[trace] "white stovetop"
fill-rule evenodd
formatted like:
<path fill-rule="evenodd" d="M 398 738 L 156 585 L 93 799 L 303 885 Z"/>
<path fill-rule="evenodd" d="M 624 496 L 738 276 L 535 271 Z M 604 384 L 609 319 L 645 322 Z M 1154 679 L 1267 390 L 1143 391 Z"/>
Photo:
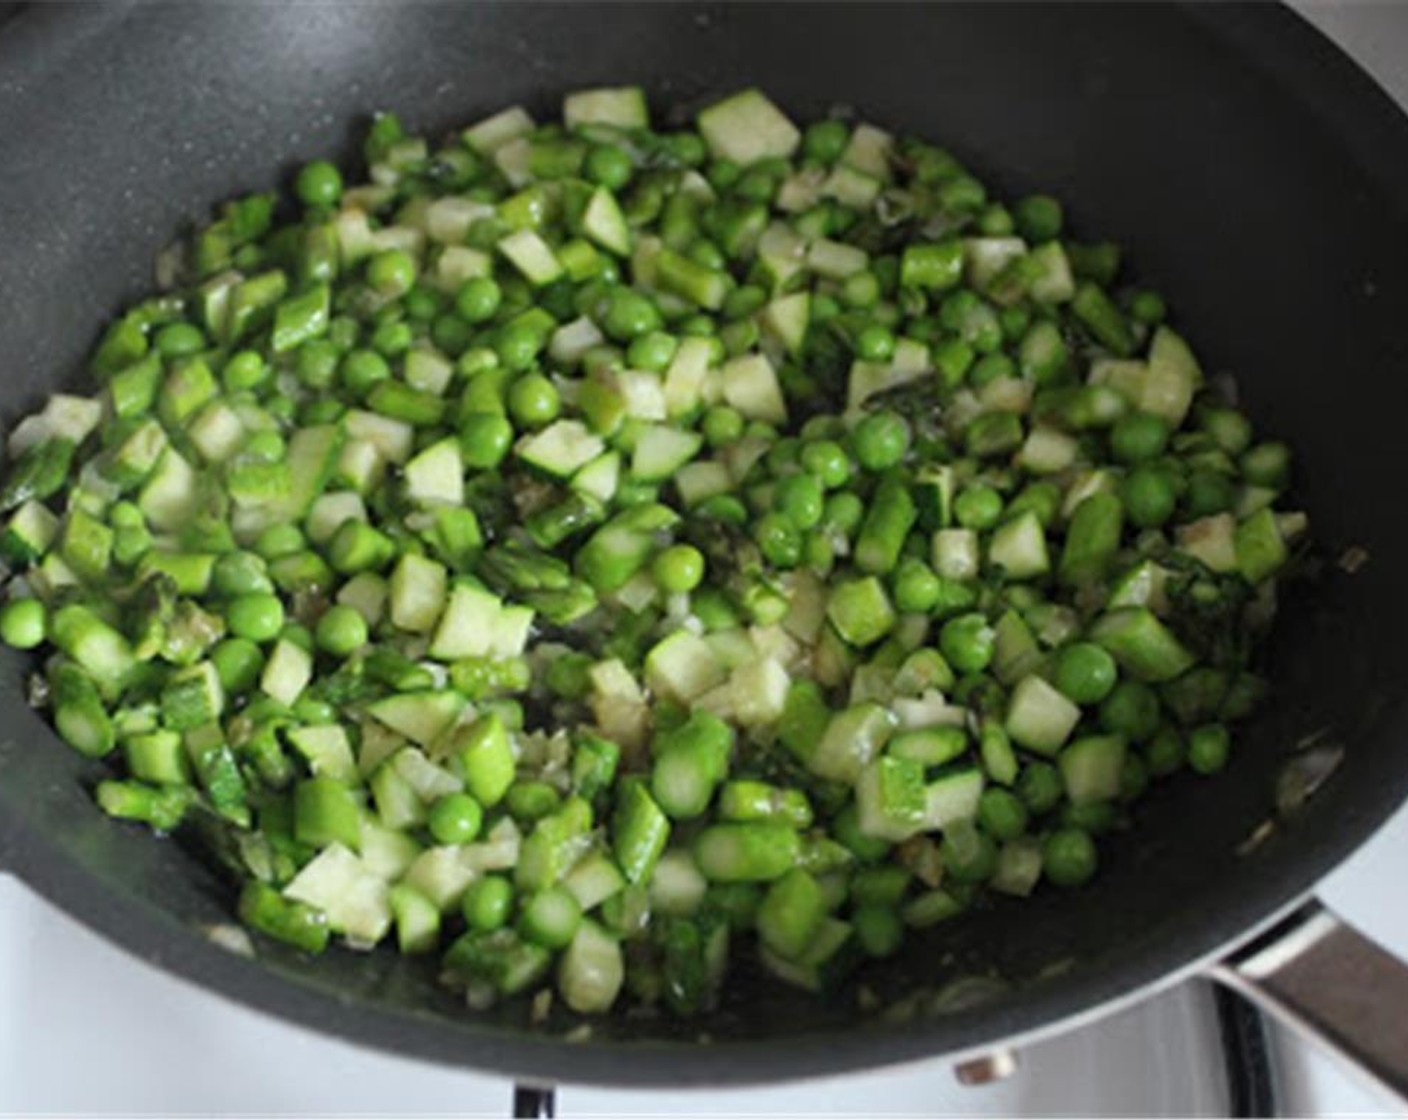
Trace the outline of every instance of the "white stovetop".
<path fill-rule="evenodd" d="M 0 876 L 0 1113 L 179 1114 L 403 1114 L 507 1115 L 511 1086 L 500 1079 L 442 1069 L 361 1050 L 246 1011 L 130 959 L 43 903 L 15 880 Z M 568 1088 L 558 1095 L 559 1115 L 668 1113 L 918 1115 L 1217 1115 L 1227 1108 L 1221 1063 L 1204 990 L 1190 984 L 1109 1020 L 1026 1050 L 1018 1073 L 1004 1083 L 979 1089 L 959 1088 L 945 1063 L 934 1062 L 873 1074 L 774 1088 L 703 1094 L 632 1093 Z M 1396 889 L 1408 851 L 1407 808 L 1324 886 L 1324 900 L 1394 952 L 1408 960 L 1408 897 Z M 1408 104 L 1408 3 L 1296 2 L 1295 6 L 1350 51 L 1401 103 Z M 1394 1101 L 1279 1031 L 1275 1036 L 1281 1110 L 1292 1115 L 1399 1114 Z"/>

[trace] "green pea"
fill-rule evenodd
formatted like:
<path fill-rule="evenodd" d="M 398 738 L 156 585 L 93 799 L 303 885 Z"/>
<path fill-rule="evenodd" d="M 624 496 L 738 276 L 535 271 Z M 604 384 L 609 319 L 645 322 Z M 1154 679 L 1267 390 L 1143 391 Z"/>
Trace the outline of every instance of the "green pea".
<path fill-rule="evenodd" d="M 820 414 L 808 418 L 802 425 L 798 433 L 802 440 L 807 443 L 843 437 L 848 429 L 844 420 L 838 416 L 827 414 Z"/>
<path fill-rule="evenodd" d="M 877 324 L 872 324 L 860 331 L 856 338 L 855 349 L 857 356 L 864 360 L 880 362 L 889 361 L 894 355 L 896 343 L 895 335 L 887 327 Z"/>
<path fill-rule="evenodd" d="M 850 130 L 844 122 L 837 120 L 826 120 L 813 123 L 805 131 L 803 137 L 803 153 L 805 157 L 824 164 L 832 164 L 839 159 L 849 142 Z"/>
<path fill-rule="evenodd" d="M 928 185 L 934 185 L 963 172 L 962 166 L 952 154 L 931 144 L 915 141 L 908 145 L 908 154 L 916 181 Z"/>
<path fill-rule="evenodd" d="M 472 796 L 462 792 L 448 794 L 440 798 L 430 810 L 427 824 L 433 838 L 440 844 L 453 845 L 472 843 L 479 835 L 483 822 L 483 811 L 480 805 Z"/>
<path fill-rule="evenodd" d="M 306 627 L 296 622 L 287 622 L 278 633 L 278 638 L 296 646 L 311 654 L 315 649 L 315 642 L 311 631 Z"/>
<path fill-rule="evenodd" d="M 1098 836 L 1108 832 L 1115 828 L 1119 820 L 1119 808 L 1113 800 L 1085 802 L 1079 805 L 1068 804 L 1063 807 L 1060 814 L 1060 826 L 1083 829 L 1092 836 Z"/>
<path fill-rule="evenodd" d="M 440 291 L 418 284 L 406 293 L 402 301 L 408 321 L 419 323 L 427 323 L 434 319 L 445 307 L 445 298 Z"/>
<path fill-rule="evenodd" d="M 696 133 L 687 131 L 672 134 L 666 137 L 668 151 L 679 164 L 692 168 L 702 166 L 708 155 L 707 148 L 702 138 Z"/>
<path fill-rule="evenodd" d="M 511 323 L 504 326 L 498 333 L 494 346 L 494 350 L 504 368 L 514 371 L 525 371 L 535 363 L 544 343 L 542 335 L 528 323 Z"/>
<path fill-rule="evenodd" d="M 245 638 L 226 638 L 211 649 L 210 658 L 222 686 L 227 693 L 235 695 L 250 691 L 257 685 L 265 663 L 263 653 L 255 643 Z"/>
<path fill-rule="evenodd" d="M 354 349 L 346 354 L 342 360 L 339 375 L 343 386 L 355 397 L 365 397 L 375 385 L 391 378 L 391 369 L 385 358 L 374 350 L 368 349 Z"/>
<path fill-rule="evenodd" d="M 296 719 L 306 724 L 329 724 L 338 722 L 339 710 L 335 705 L 305 693 L 294 703 L 293 714 Z"/>
<path fill-rule="evenodd" d="M 706 170 L 706 177 L 715 190 L 721 192 L 731 189 L 742 175 L 742 169 L 738 163 L 724 157 L 713 162 Z"/>
<path fill-rule="evenodd" d="M 939 648 L 944 657 L 954 669 L 961 673 L 979 673 L 991 662 L 995 648 L 995 631 L 983 614 L 978 612 L 971 612 L 949 620 L 945 623 L 940 632 Z"/>
<path fill-rule="evenodd" d="M 1097 704 L 1106 699 L 1117 685 L 1118 669 L 1112 656 L 1100 646 L 1087 642 L 1076 642 L 1062 649 L 1057 659 L 1054 680 L 1056 687 L 1073 702 L 1083 705 Z"/>
<path fill-rule="evenodd" d="M 1251 424 L 1246 416 L 1232 408 L 1208 408 L 1201 411 L 1200 428 L 1210 436 L 1221 449 L 1231 455 L 1239 455 L 1249 447 L 1253 436 Z"/>
<path fill-rule="evenodd" d="M 750 168 L 743 173 L 732 188 L 735 195 L 748 201 L 765 205 L 771 203 L 777 187 L 776 180 L 770 175 L 756 168 Z"/>
<path fill-rule="evenodd" d="M 390 296 L 400 296 L 410 289 L 416 280 L 417 270 L 415 261 L 406 251 L 398 249 L 384 250 L 372 257 L 367 266 L 366 276 L 368 284 L 380 294 Z"/>
<path fill-rule="evenodd" d="M 979 181 L 967 175 L 960 175 L 942 184 L 939 189 L 939 200 L 943 209 L 958 212 L 974 212 L 979 210 L 985 205 L 987 198 L 986 190 Z"/>
<path fill-rule="evenodd" d="M 315 160 L 303 166 L 296 179 L 295 190 L 298 197 L 305 205 L 312 207 L 330 207 L 336 205 L 341 196 L 343 188 L 343 179 L 337 167 L 327 160 Z"/>
<path fill-rule="evenodd" d="M 468 349 L 459 355 L 456 365 L 457 372 L 467 379 L 471 379 L 483 373 L 498 369 L 499 365 L 498 355 L 491 348 L 479 346 Z"/>
<path fill-rule="evenodd" d="M 685 593 L 691 591 L 701 583 L 705 572 L 705 558 L 700 550 L 689 544 L 676 544 L 658 553 L 652 564 L 652 575 L 661 590 L 672 593 Z"/>
<path fill-rule="evenodd" d="M 1007 208 L 999 204 L 990 204 L 982 212 L 979 217 L 979 230 L 985 237 L 1000 237 L 1009 236 L 1014 232 L 1016 225 L 1013 215 Z"/>
<path fill-rule="evenodd" d="M 330 397 L 310 399 L 301 402 L 297 414 L 298 424 L 303 427 L 334 423 L 345 414 L 346 408 L 341 401 Z"/>
<path fill-rule="evenodd" d="M 1158 730 L 1160 719 L 1160 708 L 1157 694 L 1148 685 L 1134 681 L 1122 681 L 1110 692 L 1100 708 L 1100 721 L 1108 731 L 1127 736 L 1131 741 L 1142 742 L 1152 736 Z"/>
<path fill-rule="evenodd" d="M 979 358 L 969 368 L 967 374 L 968 382 L 976 388 L 980 388 L 998 379 L 1013 377 L 1017 375 L 1016 364 L 1011 357 L 1000 351 L 994 351 Z"/>
<path fill-rule="evenodd" d="M 1063 223 L 1063 211 L 1059 201 L 1047 195 L 1035 194 L 1022 199 L 1017 204 L 1014 215 L 1017 229 L 1030 242 L 1039 243 L 1053 240 L 1060 235 Z"/>
<path fill-rule="evenodd" d="M 232 635 L 260 643 L 270 641 L 279 635 L 284 625 L 285 615 L 282 601 L 275 595 L 267 593 L 256 593 L 239 596 L 231 601 L 226 611 L 226 621 Z"/>
<path fill-rule="evenodd" d="M 514 438 L 513 427 L 506 417 L 499 413 L 477 412 L 468 414 L 460 423 L 458 435 L 462 458 L 466 466 L 481 470 L 490 470 L 498 466 L 511 448 Z"/>
<path fill-rule="evenodd" d="M 609 295 L 602 325 L 608 336 L 619 342 L 627 342 L 641 335 L 659 329 L 662 320 L 659 310 L 649 297 L 628 287 L 618 286 L 612 289 Z"/>
<path fill-rule="evenodd" d="M 1242 456 L 1239 464 L 1244 478 L 1250 484 L 1280 491 L 1290 482 L 1291 458 L 1289 448 L 1282 442 L 1265 442 L 1249 449 Z"/>
<path fill-rule="evenodd" d="M 727 267 L 728 261 L 723 251 L 719 246 L 705 238 L 700 238 L 692 243 L 686 253 L 687 257 L 695 263 L 715 271 L 721 271 Z M 717 325 L 713 319 L 707 316 L 702 317 L 709 325 L 709 330 L 700 332 L 711 335 L 716 333 Z"/>
<path fill-rule="evenodd" d="M 994 785 L 984 790 L 979 799 L 978 819 L 983 828 L 995 839 L 1001 841 L 1010 840 L 1022 835 L 1026 829 L 1028 821 L 1028 808 L 1019 797 L 1010 791 Z"/>
<path fill-rule="evenodd" d="M 848 306 L 862 310 L 872 308 L 880 301 L 881 291 L 879 278 L 872 271 L 861 271 L 852 274 L 843 281 L 841 291 L 841 300 Z"/>
<path fill-rule="evenodd" d="M 942 580 L 923 560 L 913 557 L 906 557 L 901 560 L 894 573 L 892 591 L 896 607 L 903 613 L 927 613 L 936 606 L 942 593 Z"/>
<path fill-rule="evenodd" d="M 1190 519 L 1197 519 L 1229 511 L 1235 504 L 1237 496 L 1235 482 L 1225 474 L 1209 468 L 1199 468 L 1190 473 L 1184 499 L 1185 508 Z"/>
<path fill-rule="evenodd" d="M 565 699 L 576 700 L 585 698 L 591 691 L 590 671 L 594 663 L 593 659 L 582 653 L 569 652 L 549 660 L 544 675 L 544 682 L 551 694 Z"/>
<path fill-rule="evenodd" d="M 1207 724 L 1196 728 L 1189 734 L 1187 748 L 1187 759 L 1190 769 L 1201 775 L 1212 775 L 1220 772 L 1227 766 L 1230 750 L 1230 735 L 1226 727 L 1220 724 Z"/>
<path fill-rule="evenodd" d="M 472 930 L 491 931 L 504 927 L 511 916 L 513 900 L 513 888 L 509 880 L 501 876 L 491 875 L 474 880 L 466 890 L 462 900 L 461 909 L 466 922 Z"/>
<path fill-rule="evenodd" d="M 985 530 L 994 527 L 1002 517 L 1003 501 L 1001 494 L 994 488 L 985 484 L 975 483 L 964 487 L 954 499 L 954 516 L 961 527 L 977 530 Z"/>
<path fill-rule="evenodd" d="M 698 590 L 691 598 L 691 608 L 694 615 L 704 627 L 706 631 L 713 632 L 737 628 L 740 624 L 739 616 L 729 599 L 724 593 L 713 587 L 705 585 Z"/>
<path fill-rule="evenodd" d="M 1165 301 L 1159 293 L 1151 290 L 1141 290 L 1130 297 L 1129 312 L 1133 319 L 1148 326 L 1156 326 L 1165 320 L 1167 312 Z"/>
<path fill-rule="evenodd" d="M 795 568 L 801 560 L 802 546 L 802 535 L 790 519 L 778 513 L 772 513 L 764 516 L 756 522 L 753 533 L 756 542 L 765 559 L 774 566 L 780 568 Z"/>
<path fill-rule="evenodd" d="M 850 917 L 859 947 L 870 957 L 883 958 L 891 956 L 899 949 L 904 937 L 904 925 L 899 915 L 893 908 L 876 904 L 859 906 Z"/>
<path fill-rule="evenodd" d="M 821 482 L 812 474 L 795 474 L 781 479 L 774 489 L 774 508 L 789 520 L 797 529 L 806 530 L 818 525 L 824 510 L 824 496 Z"/>
<path fill-rule="evenodd" d="M 206 348 L 207 342 L 204 333 L 195 325 L 182 322 L 173 322 L 162 327 L 156 334 L 154 341 L 155 348 L 163 357 L 170 358 L 193 355 Z"/>
<path fill-rule="evenodd" d="M 946 297 L 939 308 L 939 318 L 942 325 L 950 331 L 963 333 L 967 341 L 974 341 L 967 337 L 971 325 L 981 318 L 987 308 L 984 300 L 975 292 L 967 288 L 960 288 Z"/>
<path fill-rule="evenodd" d="M 713 448 L 724 447 L 737 441 L 744 434 L 745 422 L 741 414 L 729 406 L 718 405 L 708 408 L 701 421 L 701 429 L 709 446 Z"/>
<path fill-rule="evenodd" d="M 222 380 L 226 389 L 233 393 L 257 388 L 267 380 L 272 372 L 258 352 L 250 350 L 241 350 L 231 355 L 222 369 Z"/>
<path fill-rule="evenodd" d="M 1043 844 L 1043 873 L 1048 880 L 1058 886 L 1070 888 L 1084 885 L 1094 876 L 1098 862 L 1098 855 L 1094 842 L 1088 833 L 1082 829 L 1067 827 L 1053 832 Z"/>
<path fill-rule="evenodd" d="M 459 316 L 471 323 L 481 323 L 492 319 L 502 304 L 502 289 L 491 277 L 475 277 L 465 282 L 455 294 L 455 309 Z"/>
<path fill-rule="evenodd" d="M 627 184 L 634 173 L 634 165 L 628 153 L 618 146 L 611 144 L 599 144 L 593 146 L 588 152 L 583 165 L 584 173 L 589 180 L 612 191 L 618 190 Z"/>
<path fill-rule="evenodd" d="M 834 490 L 846 484 L 852 475 L 849 458 L 842 444 L 830 439 L 820 439 L 805 443 L 800 454 L 800 461 L 803 468 L 816 477 L 825 489 Z"/>
<path fill-rule="evenodd" d="M 713 338 L 716 332 L 716 325 L 713 319 L 707 314 L 696 314 L 672 322 L 672 328 L 679 337 Z"/>
<path fill-rule="evenodd" d="M 636 337 L 628 348 L 626 356 L 627 365 L 632 369 L 664 373 L 669 366 L 678 348 L 678 342 L 672 335 L 657 331 Z"/>
<path fill-rule="evenodd" d="M 1049 812 L 1059 804 L 1064 794 L 1064 787 L 1060 772 L 1053 764 L 1041 761 L 1026 764 L 1018 775 L 1015 791 L 1032 815 L 1039 815 Z"/>
<path fill-rule="evenodd" d="M 703 520 L 720 522 L 741 527 L 747 523 L 749 515 L 747 508 L 740 499 L 731 494 L 716 494 L 697 505 L 692 512 Z"/>
<path fill-rule="evenodd" d="M 741 286 L 728 293 L 724 300 L 721 310 L 724 318 L 731 320 L 742 319 L 760 310 L 767 301 L 767 293 L 760 287 L 751 284 Z"/>
<path fill-rule="evenodd" d="M 315 641 L 318 648 L 337 657 L 346 657 L 366 645 L 369 636 L 367 623 L 363 615 L 353 608 L 345 605 L 334 605 L 323 614 L 315 627 Z"/>
<path fill-rule="evenodd" d="M 271 593 L 274 589 L 265 560 L 254 552 L 234 551 L 220 555 L 212 570 L 212 587 L 221 596 L 235 597 L 255 593 Z"/>
<path fill-rule="evenodd" d="M 26 650 L 36 648 L 45 641 L 47 626 L 47 612 L 43 602 L 35 598 L 21 598 L 8 601 L 0 611 L 0 639 L 13 648 Z"/>
<path fill-rule="evenodd" d="M 908 423 L 898 414 L 888 410 L 869 415 L 857 425 L 851 437 L 856 457 L 861 466 L 869 471 L 882 471 L 898 465 L 903 459 L 909 448 L 911 435 Z"/>
<path fill-rule="evenodd" d="M 458 314 L 445 313 L 436 317 L 431 325 L 430 337 L 435 346 L 451 357 L 459 357 L 474 344 L 477 336 L 474 326 Z"/>
<path fill-rule="evenodd" d="M 1110 432 L 1111 451 L 1117 460 L 1127 463 L 1140 463 L 1157 457 L 1163 453 L 1168 443 L 1170 432 L 1168 424 L 1162 417 L 1148 412 L 1135 411 L 1124 414 L 1116 420 Z"/>
<path fill-rule="evenodd" d="M 558 417 L 561 406 L 560 394 L 552 381 L 545 375 L 538 373 L 529 373 L 515 380 L 509 389 L 507 403 L 510 416 L 521 425 L 530 428 L 541 428 Z"/>
<path fill-rule="evenodd" d="M 812 324 L 823 324 L 833 319 L 841 313 L 840 302 L 833 296 L 826 292 L 813 293 L 810 303 L 809 319 Z"/>
<path fill-rule="evenodd" d="M 404 355 L 410 348 L 414 340 L 414 331 L 408 323 L 398 321 L 383 323 L 377 327 L 370 340 L 372 348 L 388 358 Z M 331 384 L 330 376 L 327 384 Z"/>
<path fill-rule="evenodd" d="M 307 546 L 306 537 L 297 525 L 284 523 L 273 525 L 262 531 L 254 545 L 253 551 L 268 562 L 272 560 L 301 551 Z"/>
<path fill-rule="evenodd" d="M 123 500 L 115 503 L 110 509 L 108 514 L 110 523 L 114 529 L 142 529 L 146 527 L 146 519 L 139 506 L 132 502 Z"/>
<path fill-rule="evenodd" d="M 1159 528 L 1173 516 L 1178 500 L 1174 485 L 1166 471 L 1154 465 L 1141 465 L 1130 471 L 1121 484 L 1121 497 L 1126 515 L 1132 523 L 1140 528 Z"/>
<path fill-rule="evenodd" d="M 1165 777 L 1181 769 L 1187 758 L 1187 746 L 1176 728 L 1169 726 L 1164 726 L 1144 746 L 1143 750 L 1149 773 L 1155 777 Z"/>
<path fill-rule="evenodd" d="M 999 321 L 1003 337 L 1010 342 L 1014 342 L 1026 335 L 1031 323 L 1031 313 L 1027 308 L 1019 306 L 1001 308 L 999 314 Z"/>

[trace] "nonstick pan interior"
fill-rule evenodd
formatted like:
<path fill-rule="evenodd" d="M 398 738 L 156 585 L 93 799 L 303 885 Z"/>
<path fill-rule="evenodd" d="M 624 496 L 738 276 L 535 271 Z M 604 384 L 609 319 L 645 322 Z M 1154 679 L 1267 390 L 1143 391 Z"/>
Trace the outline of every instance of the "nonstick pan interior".
<path fill-rule="evenodd" d="M 1264 6 L 854 5 L 249 5 L 30 8 L 0 31 L 0 419 L 7 425 L 57 387 L 85 385 L 81 360 L 105 319 L 149 286 L 152 255 L 219 198 L 280 182 L 300 160 L 338 150 L 354 163 L 356 128 L 379 107 L 432 134 L 518 100 L 548 114 L 564 89 L 641 81 L 659 109 L 696 107 L 715 94 L 756 83 L 800 118 L 851 105 L 870 120 L 944 143 L 1002 191 L 1050 190 L 1064 199 L 1079 235 L 1123 242 L 1134 274 L 1163 291 L 1210 372 L 1234 373 L 1255 419 L 1296 448 L 1298 488 L 1329 558 L 1356 544 L 1371 558 L 1354 577 L 1337 571 L 1290 598 L 1272 654 L 1276 702 L 1240 741 L 1227 776 L 1171 782 L 1139 808 L 1137 830 L 1103 846 L 1104 872 L 1088 890 L 995 908 L 911 942 L 902 958 L 866 977 L 885 1016 L 860 1013 L 854 988 L 821 1002 L 751 976 L 713 1020 L 694 1024 L 631 1016 L 595 1024 L 589 1040 L 564 1043 L 565 1020 L 528 1032 L 521 1006 L 474 1017 L 433 984 L 433 969 L 382 953 L 333 952 L 311 962 L 261 942 L 256 961 L 220 949 L 202 933 L 231 922 L 228 887 L 185 848 L 106 821 L 85 792 L 98 772 L 62 746 L 23 702 L 24 658 L 0 656 L 0 855 L 38 890 L 137 954 L 247 1002 L 362 1042 L 444 1061 L 541 1079 L 649 1083 L 752 1081 L 829 1072 L 975 1047 L 1101 1007 L 1173 978 L 1294 902 L 1384 819 L 1408 790 L 1404 571 L 1408 538 L 1399 510 L 1408 291 L 1408 125 L 1365 77 L 1289 12 Z M 1237 848 L 1269 814 L 1275 781 L 1291 748 L 1313 732 L 1347 747 L 1346 762 L 1314 800 L 1244 856 Z"/>

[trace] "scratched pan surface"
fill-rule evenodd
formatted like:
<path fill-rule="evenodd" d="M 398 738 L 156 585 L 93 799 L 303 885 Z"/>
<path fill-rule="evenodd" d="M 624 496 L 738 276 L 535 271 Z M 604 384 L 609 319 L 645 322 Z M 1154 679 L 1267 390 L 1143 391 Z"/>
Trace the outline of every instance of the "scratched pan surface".
<path fill-rule="evenodd" d="M 687 6 L 61 6 L 24 9 L 0 28 L 0 420 L 7 425 L 57 387 L 83 385 L 82 359 L 105 318 L 148 287 L 152 255 L 219 198 L 280 182 L 298 161 L 334 150 L 352 157 L 355 131 L 374 108 L 394 108 L 414 128 L 436 132 L 517 100 L 549 113 L 565 88 L 639 80 L 659 106 L 692 105 L 745 84 L 760 84 L 800 118 L 852 104 L 873 120 L 943 142 L 1006 192 L 1045 188 L 1067 200 L 1077 233 L 1124 242 L 1135 273 L 1167 293 L 1209 370 L 1235 372 L 1254 418 L 1296 447 L 1300 495 L 1330 553 L 1359 544 L 1373 557 L 1357 577 L 1336 576 L 1287 605 L 1272 653 L 1276 703 L 1242 740 L 1225 778 L 1169 782 L 1139 808 L 1137 831 L 1107 845 L 1104 874 L 1086 891 L 995 908 L 911 942 L 902 957 L 867 977 L 883 1000 L 923 991 L 923 1013 L 901 1024 L 861 1016 L 850 992 L 820 1002 L 748 976 L 704 1029 L 626 1016 L 599 1023 L 589 1042 L 563 1042 L 564 1022 L 530 1032 L 519 1007 L 473 1016 L 435 986 L 429 970 L 386 953 L 331 952 L 312 963 L 264 945 L 255 961 L 218 949 L 202 931 L 229 920 L 229 889 L 185 848 L 105 821 L 86 792 L 98 772 L 61 745 L 22 701 L 23 658 L 0 656 L 0 862 L 78 918 L 136 954 L 240 1001 L 367 1045 L 536 1080 L 666 1084 L 761 1081 L 835 1072 L 963 1050 L 1068 1024 L 1172 981 L 1292 906 L 1387 817 L 1408 791 L 1404 580 L 1408 551 L 1400 483 L 1408 301 L 1408 124 L 1365 76 L 1289 12 L 1267 6 Z M 1235 850 L 1269 811 L 1275 779 L 1295 741 L 1321 728 L 1347 747 L 1346 762 L 1312 802 L 1244 857 Z"/>

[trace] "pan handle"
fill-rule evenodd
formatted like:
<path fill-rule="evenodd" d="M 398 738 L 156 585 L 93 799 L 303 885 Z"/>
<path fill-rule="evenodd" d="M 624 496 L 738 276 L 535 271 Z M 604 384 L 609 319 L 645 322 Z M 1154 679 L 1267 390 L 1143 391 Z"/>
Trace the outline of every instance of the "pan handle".
<path fill-rule="evenodd" d="M 1211 968 L 1210 977 L 1244 995 L 1281 1022 L 1306 1035 L 1403 1100 L 1408 1102 L 1408 1030 L 1404 1030 L 1404 1009 L 1408 1007 L 1408 965 L 1339 919 L 1318 901 L 1311 901 L 1276 927 Z"/>

